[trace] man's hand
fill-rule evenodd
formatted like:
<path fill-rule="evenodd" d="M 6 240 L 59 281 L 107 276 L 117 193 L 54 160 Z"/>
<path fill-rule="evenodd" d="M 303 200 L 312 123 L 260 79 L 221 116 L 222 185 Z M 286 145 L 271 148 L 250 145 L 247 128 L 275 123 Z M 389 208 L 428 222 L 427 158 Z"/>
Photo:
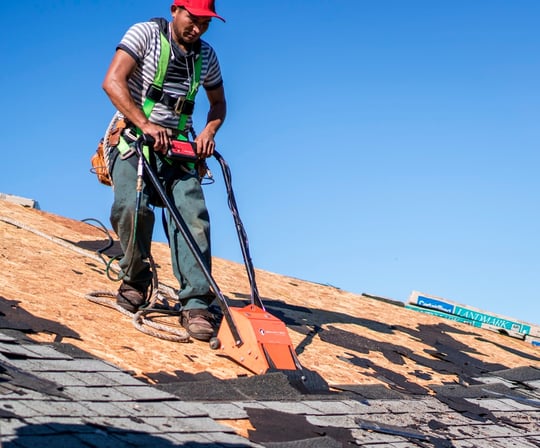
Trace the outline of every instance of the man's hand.
<path fill-rule="evenodd" d="M 143 134 L 151 136 L 155 142 L 153 148 L 154 151 L 166 154 L 170 146 L 170 139 L 167 129 L 151 122 L 148 122 L 140 128 Z"/>
<path fill-rule="evenodd" d="M 205 129 L 196 137 L 195 142 L 197 143 L 196 147 L 196 151 L 199 158 L 205 159 L 213 155 L 215 147 L 215 143 L 214 136 L 211 132 Z"/>

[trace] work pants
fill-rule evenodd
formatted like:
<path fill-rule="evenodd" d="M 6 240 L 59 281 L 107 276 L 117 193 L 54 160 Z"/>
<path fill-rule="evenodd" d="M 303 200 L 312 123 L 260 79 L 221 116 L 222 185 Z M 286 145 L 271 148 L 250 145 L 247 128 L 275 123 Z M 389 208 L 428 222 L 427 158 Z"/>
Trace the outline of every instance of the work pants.
<path fill-rule="evenodd" d="M 130 284 L 143 286 L 151 283 L 152 275 L 147 259 L 150 254 L 153 229 L 155 220 L 153 205 L 159 204 L 157 193 L 151 185 L 145 174 L 138 217 L 134 217 L 137 199 L 136 185 L 137 181 L 137 156 L 133 155 L 125 160 L 118 156 L 114 162 L 112 172 L 114 196 L 110 219 L 113 227 L 119 238 L 124 255 L 119 261 L 124 281 Z M 176 162 L 172 166 L 158 154 L 152 156 L 155 170 L 171 201 L 179 212 L 200 250 L 206 270 L 211 271 L 210 229 L 209 216 L 201 185 L 195 170 L 188 170 Z M 207 280 L 201 268 L 168 212 L 166 213 L 167 231 L 170 247 L 173 272 L 179 283 L 179 299 L 184 309 L 207 308 L 214 298 Z"/>

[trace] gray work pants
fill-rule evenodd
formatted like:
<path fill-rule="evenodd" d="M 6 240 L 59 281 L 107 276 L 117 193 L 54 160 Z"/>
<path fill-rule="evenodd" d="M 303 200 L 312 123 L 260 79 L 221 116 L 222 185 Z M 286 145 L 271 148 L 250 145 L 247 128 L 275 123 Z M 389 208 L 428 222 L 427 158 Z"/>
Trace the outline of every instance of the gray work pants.
<path fill-rule="evenodd" d="M 112 171 L 114 198 L 110 218 L 113 228 L 118 235 L 124 256 L 119 261 L 124 281 L 131 284 L 148 285 L 153 277 L 147 259 L 150 253 L 153 229 L 155 219 L 152 204 L 158 203 L 157 194 L 149 182 L 144 181 L 139 214 L 135 220 L 137 169 L 137 156 L 133 155 L 128 159 L 116 158 Z M 159 157 L 155 157 L 155 170 L 170 199 L 179 212 L 195 240 L 203 256 L 203 262 L 210 273 L 211 267 L 210 234 L 209 216 L 200 182 L 195 171 L 188 171 L 176 163 L 172 166 Z M 179 283 L 179 299 L 184 309 L 207 308 L 214 298 L 208 282 L 195 258 L 171 217 L 167 211 L 167 230 L 170 247 L 173 272 Z"/>

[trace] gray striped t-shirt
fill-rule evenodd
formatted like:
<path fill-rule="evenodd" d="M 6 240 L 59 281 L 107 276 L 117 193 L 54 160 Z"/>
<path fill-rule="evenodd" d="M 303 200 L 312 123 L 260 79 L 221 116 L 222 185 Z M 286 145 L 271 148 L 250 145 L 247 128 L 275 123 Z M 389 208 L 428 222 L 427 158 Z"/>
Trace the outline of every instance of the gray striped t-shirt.
<path fill-rule="evenodd" d="M 129 80 L 129 86 L 132 96 L 138 104 L 143 105 L 148 87 L 153 82 L 159 59 L 160 43 L 160 29 L 168 38 L 170 34 L 169 23 L 164 19 L 157 19 L 151 21 L 138 23 L 129 28 L 117 48 L 121 49 L 129 53 L 137 62 L 137 67 Z M 195 51 L 185 52 L 169 37 L 171 47 L 171 55 L 163 87 L 164 92 L 174 97 L 187 94 L 195 68 Z M 207 91 L 220 87 L 223 83 L 219 64 L 215 50 L 206 42 L 200 39 L 200 53 L 202 60 L 200 83 Z M 156 103 L 150 117 L 150 121 L 168 128 L 177 129 L 179 117 L 173 110 L 162 104 Z M 191 124 L 191 118 L 187 123 L 188 129 Z"/>

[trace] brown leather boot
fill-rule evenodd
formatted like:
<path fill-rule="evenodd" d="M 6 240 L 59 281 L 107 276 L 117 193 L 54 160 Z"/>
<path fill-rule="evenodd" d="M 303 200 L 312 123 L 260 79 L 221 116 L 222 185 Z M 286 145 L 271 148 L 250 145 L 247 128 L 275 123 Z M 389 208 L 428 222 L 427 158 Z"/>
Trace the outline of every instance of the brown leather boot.
<path fill-rule="evenodd" d="M 146 294 L 148 287 L 131 284 L 123 282 L 118 291 L 116 298 L 117 304 L 128 311 L 132 313 L 137 312 L 140 307 L 143 306 L 146 301 Z"/>
<path fill-rule="evenodd" d="M 187 331 L 190 336 L 201 341 L 209 341 L 214 334 L 215 328 L 215 316 L 209 311 L 205 309 L 192 309 L 190 310 L 185 310 L 181 312 L 180 323 Z"/>

